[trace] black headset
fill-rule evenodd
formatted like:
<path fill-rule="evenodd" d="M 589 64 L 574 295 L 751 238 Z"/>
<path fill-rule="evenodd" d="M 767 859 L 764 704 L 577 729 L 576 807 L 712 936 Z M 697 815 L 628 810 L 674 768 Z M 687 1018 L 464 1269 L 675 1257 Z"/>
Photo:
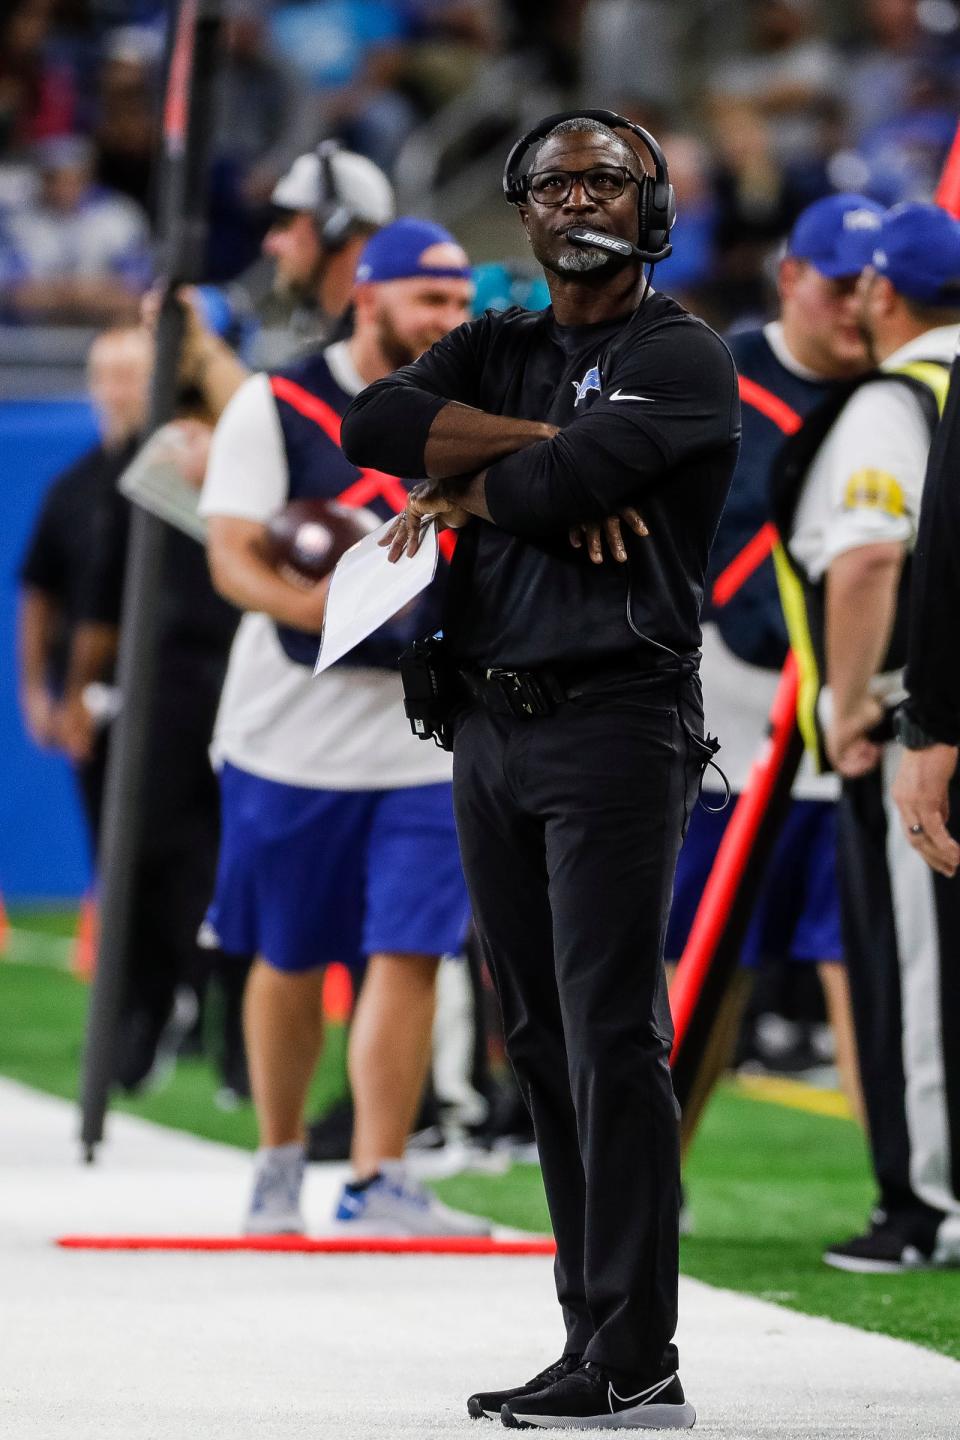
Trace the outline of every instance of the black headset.
<path fill-rule="evenodd" d="M 345 247 L 356 222 L 356 217 L 342 195 L 338 184 L 333 158 L 342 148 L 340 141 L 335 139 L 326 139 L 317 147 L 316 154 L 320 168 L 320 184 L 315 217 L 322 247 L 329 254 L 334 254 Z"/>
<path fill-rule="evenodd" d="M 636 250 L 638 258 L 655 263 L 668 257 L 672 250 L 670 234 L 676 215 L 675 192 L 670 182 L 667 162 L 659 143 L 647 130 L 616 112 L 604 109 L 561 112 L 548 116 L 515 143 L 508 154 L 502 178 L 504 196 L 509 203 L 519 205 L 528 203 L 529 173 L 520 168 L 528 150 L 557 126 L 569 120 L 580 119 L 594 120 L 614 130 L 627 129 L 638 137 L 654 162 L 654 174 L 641 177 L 638 181 L 638 208 L 639 226 Z"/>

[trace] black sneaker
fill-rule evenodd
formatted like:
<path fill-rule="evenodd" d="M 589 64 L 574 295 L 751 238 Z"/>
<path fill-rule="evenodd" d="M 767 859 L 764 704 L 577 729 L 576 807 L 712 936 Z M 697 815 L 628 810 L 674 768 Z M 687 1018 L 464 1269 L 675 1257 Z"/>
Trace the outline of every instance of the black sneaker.
<path fill-rule="evenodd" d="M 916 1245 L 908 1242 L 898 1230 L 885 1220 L 873 1223 L 867 1232 L 846 1242 L 829 1247 L 823 1254 L 823 1261 L 831 1267 L 849 1272 L 887 1274 L 926 1268 L 932 1264 L 931 1256 Z"/>
<path fill-rule="evenodd" d="M 542 1390 L 576 1370 L 581 1364 L 580 1354 L 565 1354 L 525 1384 L 514 1388 L 490 1392 L 480 1392 L 469 1397 L 467 1404 L 468 1414 L 473 1418 L 499 1419 L 505 1402 L 514 1400 L 536 1391 Z"/>
<path fill-rule="evenodd" d="M 677 1429 L 692 1428 L 696 1419 L 695 1409 L 685 1398 L 679 1376 L 675 1373 L 648 1385 L 616 1383 L 598 1364 L 587 1361 L 573 1373 L 541 1390 L 504 1404 L 501 1411 L 502 1423 L 509 1428 L 613 1429 L 618 1428 Z"/>

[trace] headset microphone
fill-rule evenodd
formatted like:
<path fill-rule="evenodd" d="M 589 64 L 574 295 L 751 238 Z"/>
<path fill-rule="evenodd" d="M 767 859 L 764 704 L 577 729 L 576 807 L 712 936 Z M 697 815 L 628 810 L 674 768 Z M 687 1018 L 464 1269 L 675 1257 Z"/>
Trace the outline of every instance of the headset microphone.
<path fill-rule="evenodd" d="M 585 227 L 574 227 L 566 231 L 566 240 L 579 247 L 597 249 L 612 255 L 626 259 L 633 258 L 644 260 L 649 259 L 649 252 L 643 250 L 626 239 Z M 672 247 L 669 243 L 662 247 L 657 259 L 665 258 L 672 252 Z"/>

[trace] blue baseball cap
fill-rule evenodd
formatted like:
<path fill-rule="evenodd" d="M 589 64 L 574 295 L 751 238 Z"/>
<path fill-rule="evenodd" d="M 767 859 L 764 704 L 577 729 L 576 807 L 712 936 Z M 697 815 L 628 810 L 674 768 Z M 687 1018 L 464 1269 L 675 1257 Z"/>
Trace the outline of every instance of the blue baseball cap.
<path fill-rule="evenodd" d="M 871 260 L 875 239 L 885 212 L 885 208 L 865 195 L 847 192 L 827 196 L 809 205 L 796 220 L 787 242 L 787 255 L 807 261 L 824 276 L 834 279 L 858 275 Z"/>
<path fill-rule="evenodd" d="M 960 308 L 960 223 L 941 207 L 931 203 L 904 203 L 888 211 L 876 236 L 871 262 L 874 269 L 888 279 L 899 294 L 923 304 Z"/>
<path fill-rule="evenodd" d="M 376 283 L 409 278 L 422 277 L 471 279 L 472 273 L 465 252 L 450 232 L 438 224 L 410 217 L 401 217 L 371 236 L 360 253 L 355 276 L 356 283 Z"/>

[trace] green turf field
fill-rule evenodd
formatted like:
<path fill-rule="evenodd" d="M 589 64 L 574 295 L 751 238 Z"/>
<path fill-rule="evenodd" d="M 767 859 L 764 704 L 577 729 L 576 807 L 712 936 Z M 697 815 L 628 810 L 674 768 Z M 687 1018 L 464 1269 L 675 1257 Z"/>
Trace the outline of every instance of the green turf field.
<path fill-rule="evenodd" d="M 862 1227 L 872 1199 L 863 1139 L 852 1121 L 787 1109 L 747 1097 L 728 1085 L 717 1095 L 695 1144 L 685 1177 L 696 1233 L 683 1242 L 683 1271 L 715 1285 L 756 1295 L 801 1310 L 914 1341 L 960 1359 L 960 1271 L 873 1277 L 841 1274 L 825 1267 L 819 1258 L 824 1245 Z M 61 1096 L 75 1097 L 88 989 L 62 970 L 69 925 L 56 917 L 13 917 L 16 928 L 6 962 L 0 962 L 0 1074 Z M 138 1099 L 117 1101 L 124 1111 L 228 1143 L 252 1148 L 256 1135 L 249 1105 L 229 1112 L 216 1107 L 217 1080 L 205 1061 L 183 1061 L 165 1088 Z M 539 1173 L 535 1167 L 517 1166 L 502 1178 L 464 1174 L 437 1185 L 445 1201 L 487 1214 L 502 1223 L 540 1230 L 549 1228 Z M 334 1032 L 316 1081 L 314 1102 L 318 1108 L 343 1092 L 343 1034 Z"/>

